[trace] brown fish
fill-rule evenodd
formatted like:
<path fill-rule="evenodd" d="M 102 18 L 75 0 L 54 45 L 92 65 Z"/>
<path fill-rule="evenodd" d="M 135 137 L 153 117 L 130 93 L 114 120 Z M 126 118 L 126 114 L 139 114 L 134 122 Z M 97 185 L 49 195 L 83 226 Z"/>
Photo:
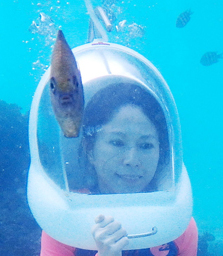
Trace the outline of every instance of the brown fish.
<path fill-rule="evenodd" d="M 84 101 L 83 88 L 80 71 L 78 70 L 76 61 L 74 56 L 64 36 L 63 32 L 59 29 L 57 36 L 52 55 L 51 62 L 50 89 L 51 101 L 54 113 L 59 124 L 63 132 L 65 137 L 78 137 L 82 123 L 82 119 L 84 106 Z"/>

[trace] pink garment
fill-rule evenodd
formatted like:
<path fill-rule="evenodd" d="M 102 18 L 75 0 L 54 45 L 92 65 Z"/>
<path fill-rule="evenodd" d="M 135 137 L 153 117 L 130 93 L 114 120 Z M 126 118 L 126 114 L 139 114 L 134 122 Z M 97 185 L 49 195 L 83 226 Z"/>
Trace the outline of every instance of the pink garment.
<path fill-rule="evenodd" d="M 174 242 L 178 249 L 178 253 L 177 256 L 197 256 L 198 235 L 197 227 L 195 222 L 193 218 L 191 218 L 191 220 L 185 232 L 179 237 L 175 240 L 174 241 Z M 168 245 L 161 245 L 163 246 L 159 246 L 151 248 L 150 249 L 151 253 L 155 256 L 167 256 L 169 252 L 169 250 L 164 250 L 160 251 L 159 249 L 164 247 Z"/>
<path fill-rule="evenodd" d="M 181 236 L 177 238 L 174 242 L 178 250 L 177 256 L 195 256 L 197 255 L 198 233 L 197 229 L 196 224 L 193 218 L 192 218 L 186 230 Z M 52 238 L 43 231 L 42 233 L 41 244 L 41 252 L 40 256 L 75 256 L 75 252 L 76 248 L 63 244 Z M 169 244 L 165 244 L 160 246 L 150 248 L 151 253 L 155 256 L 167 256 L 169 252 L 168 248 Z"/>

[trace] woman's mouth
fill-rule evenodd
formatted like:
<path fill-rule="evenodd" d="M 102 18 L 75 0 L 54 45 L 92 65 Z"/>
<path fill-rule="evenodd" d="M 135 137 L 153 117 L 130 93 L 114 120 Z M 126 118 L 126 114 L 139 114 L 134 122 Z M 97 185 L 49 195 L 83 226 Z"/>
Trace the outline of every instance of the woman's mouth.
<path fill-rule="evenodd" d="M 117 174 L 118 177 L 125 182 L 130 183 L 135 183 L 139 181 L 142 177 L 143 176 L 137 175 L 122 174 Z"/>

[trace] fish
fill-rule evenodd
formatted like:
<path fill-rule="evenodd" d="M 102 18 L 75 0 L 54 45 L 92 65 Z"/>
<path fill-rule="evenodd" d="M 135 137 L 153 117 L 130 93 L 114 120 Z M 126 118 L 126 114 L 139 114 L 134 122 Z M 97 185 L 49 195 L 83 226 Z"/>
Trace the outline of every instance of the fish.
<path fill-rule="evenodd" d="M 181 28 L 185 27 L 190 20 L 191 13 L 192 14 L 194 13 L 190 10 L 187 10 L 185 11 L 179 15 L 176 21 L 176 27 Z"/>
<path fill-rule="evenodd" d="M 213 64 L 218 62 L 220 60 L 218 59 L 223 59 L 223 53 L 219 54 L 216 52 L 207 52 L 201 57 L 200 62 L 201 64 L 205 66 L 209 66 Z"/>
<path fill-rule="evenodd" d="M 75 138 L 79 136 L 80 131 L 82 124 L 83 115 L 84 107 L 84 98 L 83 87 L 80 70 L 78 69 L 76 60 L 73 53 L 66 40 L 62 31 L 63 30 L 59 30 L 57 36 L 53 51 L 51 58 L 51 66 L 49 86 L 50 88 L 50 95 L 53 111 L 61 129 L 65 137 L 71 138 Z"/>

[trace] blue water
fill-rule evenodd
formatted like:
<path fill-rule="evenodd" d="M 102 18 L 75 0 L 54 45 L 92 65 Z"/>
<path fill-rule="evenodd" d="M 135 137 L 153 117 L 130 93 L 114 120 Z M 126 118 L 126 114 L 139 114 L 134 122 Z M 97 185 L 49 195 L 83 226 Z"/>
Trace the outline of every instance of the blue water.
<path fill-rule="evenodd" d="M 114 32 L 108 34 L 110 42 L 120 43 L 137 51 L 150 60 L 159 70 L 167 81 L 175 99 L 179 112 L 182 128 L 184 159 L 192 184 L 194 201 L 194 216 L 197 222 L 200 232 L 209 231 L 215 234 L 219 239 L 223 237 L 223 198 L 222 194 L 223 172 L 223 119 L 223 60 L 208 67 L 200 65 L 200 58 L 205 52 L 212 51 L 223 52 L 223 0 L 212 1 L 190 0 L 181 1 L 177 0 L 150 0 L 126 0 L 122 1 L 115 1 L 115 11 L 117 15 L 117 21 L 126 20 L 126 25 L 137 24 L 141 29 L 131 36 L 130 31 Z M 48 65 L 54 36 L 54 29 L 62 28 L 68 41 L 72 48 L 87 43 L 88 23 L 89 19 L 83 0 L 59 1 L 41 1 L 9 0 L 0 2 L 0 22 L 1 26 L 0 37 L 1 54 L 0 69 L 1 84 L 0 89 L 0 98 L 8 103 L 17 103 L 21 108 L 22 113 L 27 112 L 30 108 L 33 95 L 40 79 Z M 30 27 L 33 21 L 37 21 L 41 11 L 52 19 L 53 27 L 51 28 L 52 38 L 33 31 Z M 192 9 L 193 13 L 189 22 L 184 28 L 176 28 L 175 24 L 178 15 L 188 9 Z M 94 6 L 100 5 L 101 1 L 92 1 Z"/>

